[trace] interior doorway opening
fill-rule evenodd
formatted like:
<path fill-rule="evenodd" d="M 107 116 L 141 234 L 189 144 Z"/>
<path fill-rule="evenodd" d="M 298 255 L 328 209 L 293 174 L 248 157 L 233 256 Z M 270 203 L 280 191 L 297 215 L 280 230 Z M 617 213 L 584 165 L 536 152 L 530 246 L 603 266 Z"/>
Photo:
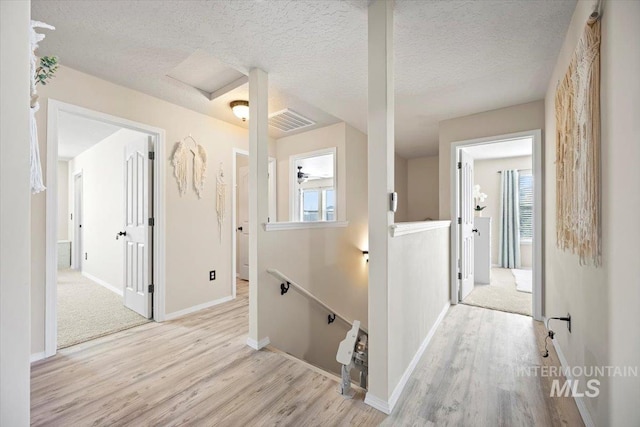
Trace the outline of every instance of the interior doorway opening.
<path fill-rule="evenodd" d="M 542 187 L 542 163 L 540 141 L 540 130 L 455 143 L 452 147 L 453 170 L 452 183 L 452 216 L 456 219 L 452 232 L 452 304 L 461 303 L 497 310 L 532 316 L 537 320 L 542 320 L 542 217 L 541 213 Z"/>
<path fill-rule="evenodd" d="M 162 320 L 164 312 L 164 273 L 157 265 L 164 253 L 164 227 L 156 229 L 163 221 L 163 198 L 161 191 L 163 168 L 154 166 L 155 153 L 164 151 L 164 131 L 61 102 L 49 100 L 47 143 L 47 265 L 45 331 L 45 358 L 55 354 L 57 350 L 146 323 L 154 319 Z"/>

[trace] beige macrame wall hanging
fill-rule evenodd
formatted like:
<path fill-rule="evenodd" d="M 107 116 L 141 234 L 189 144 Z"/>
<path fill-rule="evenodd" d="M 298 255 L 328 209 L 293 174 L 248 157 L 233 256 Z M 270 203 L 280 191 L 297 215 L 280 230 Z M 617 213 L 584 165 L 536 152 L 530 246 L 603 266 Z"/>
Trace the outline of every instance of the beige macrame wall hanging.
<path fill-rule="evenodd" d="M 578 254 L 581 265 L 601 266 L 600 168 L 600 22 L 597 18 L 585 26 L 584 33 L 579 41 L 563 80 L 558 84 L 555 101 L 556 127 L 556 200 L 557 245 L 560 249 Z"/>
<path fill-rule="evenodd" d="M 223 165 L 221 161 L 216 179 L 216 208 L 219 230 L 219 234 L 220 242 L 222 242 L 222 229 L 226 214 L 226 184 L 224 180 L 224 176 Z"/>
<path fill-rule="evenodd" d="M 194 138 L 190 135 L 177 143 L 172 158 L 172 164 L 174 167 L 174 175 L 178 183 L 179 193 L 182 197 L 187 192 L 188 170 L 188 164 L 192 158 L 193 170 L 192 172 L 194 189 L 199 199 L 203 193 L 206 176 L 207 158 L 207 154 L 204 148 L 196 142 Z"/>

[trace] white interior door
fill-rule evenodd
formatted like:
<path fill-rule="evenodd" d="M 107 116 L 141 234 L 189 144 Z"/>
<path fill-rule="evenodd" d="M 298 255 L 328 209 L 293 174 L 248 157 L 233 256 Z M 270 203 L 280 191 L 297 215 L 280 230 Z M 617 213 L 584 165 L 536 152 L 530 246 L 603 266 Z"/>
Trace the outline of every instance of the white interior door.
<path fill-rule="evenodd" d="M 463 150 L 460 150 L 460 166 L 459 170 L 460 176 L 460 202 L 459 200 L 461 222 L 460 227 L 460 250 L 459 271 L 460 285 L 459 300 L 461 301 L 473 290 L 474 284 L 474 217 L 473 194 L 473 158 Z"/>
<path fill-rule="evenodd" d="M 81 173 L 74 176 L 74 216 L 73 221 L 74 229 L 73 260 L 73 268 L 79 271 L 82 271 L 83 250 L 83 235 L 82 231 L 83 221 L 83 188 L 83 177 Z"/>
<path fill-rule="evenodd" d="M 125 148 L 124 165 L 125 181 L 125 223 L 123 239 L 125 247 L 124 254 L 124 305 L 128 308 L 147 318 L 152 316 L 152 302 L 149 287 L 151 283 L 151 245 L 152 234 L 149 222 L 151 210 L 151 200 L 150 196 L 152 183 L 151 174 L 152 170 L 149 157 L 152 146 L 148 136 L 143 136 L 128 143 Z"/>
<path fill-rule="evenodd" d="M 238 227 L 237 230 L 238 260 L 238 275 L 240 279 L 249 280 L 249 256 L 248 252 L 249 240 L 249 223 L 248 225 L 249 215 L 248 197 L 249 189 L 249 166 L 240 166 L 238 174 L 239 181 L 237 188 L 238 211 L 237 220 Z"/>

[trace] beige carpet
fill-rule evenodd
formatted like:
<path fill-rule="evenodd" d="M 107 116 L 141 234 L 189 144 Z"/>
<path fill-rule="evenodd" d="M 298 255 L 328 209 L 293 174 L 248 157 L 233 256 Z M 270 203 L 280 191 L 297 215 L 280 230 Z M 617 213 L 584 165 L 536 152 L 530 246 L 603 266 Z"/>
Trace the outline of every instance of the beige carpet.
<path fill-rule="evenodd" d="M 462 302 L 465 304 L 487 308 L 502 311 L 521 314 L 531 316 L 532 304 L 532 294 L 517 291 L 516 286 L 515 279 L 512 273 L 509 269 L 497 268 L 491 268 L 491 284 L 487 285 L 475 285 L 474 289 Z"/>
<path fill-rule="evenodd" d="M 74 270 L 67 269 L 58 271 L 57 303 L 58 341 L 58 348 L 60 349 L 146 323 L 150 321 L 125 307 L 121 296 L 93 282 Z"/>

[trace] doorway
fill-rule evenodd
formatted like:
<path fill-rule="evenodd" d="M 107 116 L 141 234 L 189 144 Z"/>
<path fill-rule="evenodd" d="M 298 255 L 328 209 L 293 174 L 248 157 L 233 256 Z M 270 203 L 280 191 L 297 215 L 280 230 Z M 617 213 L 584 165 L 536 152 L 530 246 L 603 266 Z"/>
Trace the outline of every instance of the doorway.
<path fill-rule="evenodd" d="M 164 166 L 154 160 L 155 156 L 164 152 L 164 131 L 50 99 L 48 108 L 47 159 L 47 266 L 45 328 L 45 358 L 55 354 L 56 350 L 145 323 L 151 320 L 164 320 L 164 273 L 157 265 L 164 257 L 164 197 L 162 193 Z M 68 250 L 71 254 L 68 264 L 64 253 Z"/>
<path fill-rule="evenodd" d="M 248 285 L 249 275 L 249 240 L 250 236 L 249 229 L 249 152 L 241 149 L 233 149 L 232 173 L 233 187 L 232 198 L 232 225 L 235 235 L 232 239 L 232 271 L 236 273 L 232 277 L 233 298 L 237 296 L 237 285 Z M 277 198 L 276 179 L 277 167 L 275 158 L 269 156 L 268 171 L 268 207 L 269 211 L 268 222 L 277 222 Z"/>
<path fill-rule="evenodd" d="M 532 316 L 537 320 L 542 320 L 542 216 L 540 207 L 542 199 L 542 164 L 540 140 L 540 131 L 533 131 L 453 143 L 452 148 L 452 216 L 455 220 L 452 229 L 452 304 L 461 303 Z"/>

